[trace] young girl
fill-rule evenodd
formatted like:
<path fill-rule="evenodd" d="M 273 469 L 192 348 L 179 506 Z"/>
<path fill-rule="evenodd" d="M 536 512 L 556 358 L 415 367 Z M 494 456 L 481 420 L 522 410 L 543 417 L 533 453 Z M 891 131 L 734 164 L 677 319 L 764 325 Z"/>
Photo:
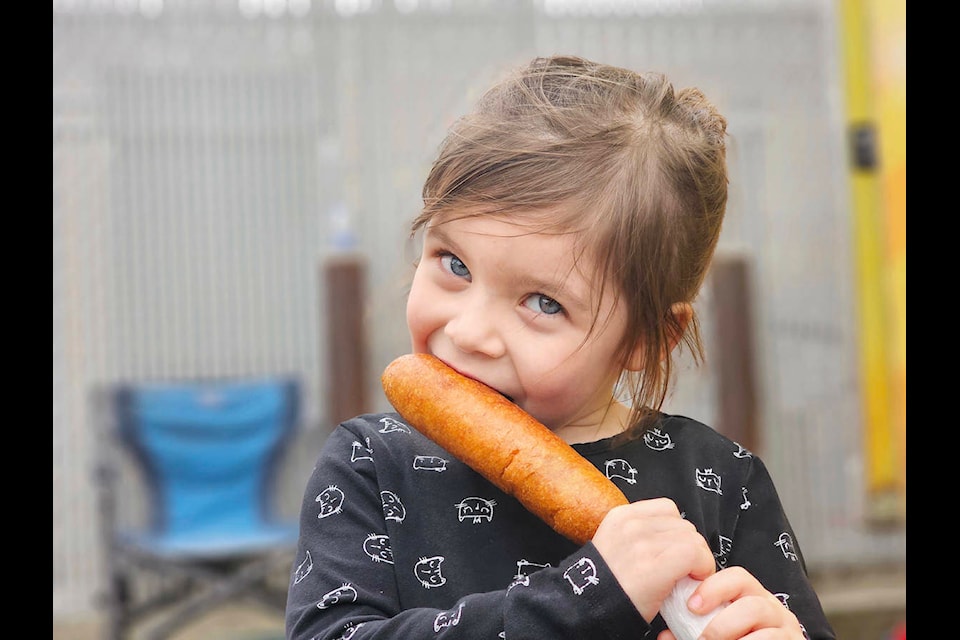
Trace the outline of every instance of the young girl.
<path fill-rule="evenodd" d="M 638 73 L 573 57 L 538 58 L 484 95 L 474 111 L 453 125 L 423 188 L 424 208 L 412 227 L 423 243 L 406 307 L 413 351 L 433 354 L 455 369 L 498 390 L 564 439 L 610 478 L 632 502 L 608 513 L 591 541 L 581 547 L 561 537 L 519 504 L 403 421 L 396 413 L 357 416 L 337 426 L 324 446 L 303 498 L 299 547 L 291 578 L 286 615 L 288 639 L 321 639 L 674 639 L 657 611 L 677 580 L 688 575 L 703 581 L 687 603 L 693 613 L 704 614 L 729 601 L 703 632 L 705 640 L 835 638 L 806 575 L 803 558 L 770 476 L 758 457 L 693 418 L 662 413 L 675 347 L 681 343 L 703 358 L 698 326 L 692 307 L 716 246 L 726 205 L 725 120 L 696 88 L 676 91 L 661 74 Z"/>

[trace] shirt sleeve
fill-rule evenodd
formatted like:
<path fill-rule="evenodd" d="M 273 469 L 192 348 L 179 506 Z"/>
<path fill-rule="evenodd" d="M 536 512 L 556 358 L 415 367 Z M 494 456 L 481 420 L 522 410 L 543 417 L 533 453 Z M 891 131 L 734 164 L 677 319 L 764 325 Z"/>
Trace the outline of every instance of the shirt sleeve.
<path fill-rule="evenodd" d="M 353 464 L 364 451 L 364 434 L 341 424 L 327 439 L 305 488 L 300 514 L 300 538 L 290 577 L 286 614 L 286 635 L 289 640 L 370 640 L 374 639 L 515 640 L 555 637 L 606 640 L 637 637 L 637 630 L 647 626 L 590 542 L 557 566 L 541 569 L 496 591 L 460 594 L 454 601 L 438 606 L 403 607 L 381 497 L 381 485 L 376 465 Z"/>
<path fill-rule="evenodd" d="M 363 437 L 340 425 L 327 439 L 305 489 L 300 514 L 300 536 L 289 588 L 286 613 L 286 633 L 288 640 L 367 638 L 425 638 L 435 636 L 434 625 L 452 625 L 455 613 L 424 608 L 401 611 L 393 568 L 392 552 L 386 530 L 375 466 L 353 464 L 363 453 Z M 497 637 L 490 619 L 490 637 Z M 486 603 L 484 609 L 496 608 L 494 603 Z"/>
<path fill-rule="evenodd" d="M 742 495 L 731 545 L 725 566 L 742 566 L 749 571 L 791 611 L 796 615 L 810 640 L 835 640 L 835 636 L 828 622 L 808 577 L 803 555 L 769 473 L 762 461 L 754 456 Z"/>
<path fill-rule="evenodd" d="M 558 567 L 538 571 L 529 576 L 529 583 L 511 587 L 506 600 L 505 615 L 506 638 L 510 640 L 541 640 L 545 638 L 565 638 L 619 640 L 637 640 L 644 637 L 651 628 L 633 605 L 591 541 L 576 553 L 559 563 Z"/>

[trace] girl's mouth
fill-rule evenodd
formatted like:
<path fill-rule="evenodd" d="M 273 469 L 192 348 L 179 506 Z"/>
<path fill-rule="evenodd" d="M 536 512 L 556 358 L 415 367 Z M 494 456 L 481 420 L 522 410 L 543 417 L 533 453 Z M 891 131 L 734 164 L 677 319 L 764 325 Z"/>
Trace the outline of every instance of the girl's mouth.
<path fill-rule="evenodd" d="M 467 378 L 477 381 L 495 391 L 502 396 L 512 403 L 516 404 L 514 397 L 505 393 L 481 380 L 462 371 L 444 361 L 445 363 L 456 371 L 461 375 Z"/>

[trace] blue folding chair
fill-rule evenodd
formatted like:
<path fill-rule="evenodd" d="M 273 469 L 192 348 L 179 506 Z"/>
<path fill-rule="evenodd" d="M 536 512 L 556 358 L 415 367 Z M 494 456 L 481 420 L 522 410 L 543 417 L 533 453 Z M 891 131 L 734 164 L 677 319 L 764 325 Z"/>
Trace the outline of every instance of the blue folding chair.
<path fill-rule="evenodd" d="M 117 512 L 118 489 L 129 491 L 128 485 L 119 486 L 120 466 L 115 458 L 104 454 L 98 466 L 107 576 L 108 637 L 118 640 L 147 625 L 147 638 L 164 638 L 228 601 L 248 597 L 282 615 L 285 604 L 286 584 L 270 577 L 287 576 L 295 549 L 298 525 L 293 517 L 282 521 L 277 515 L 275 486 L 280 466 L 298 423 L 300 390 L 295 377 L 122 384 L 100 394 L 112 426 L 107 431 L 121 447 L 102 446 L 100 451 L 125 451 L 147 487 L 148 524 L 134 528 L 121 526 Z"/>

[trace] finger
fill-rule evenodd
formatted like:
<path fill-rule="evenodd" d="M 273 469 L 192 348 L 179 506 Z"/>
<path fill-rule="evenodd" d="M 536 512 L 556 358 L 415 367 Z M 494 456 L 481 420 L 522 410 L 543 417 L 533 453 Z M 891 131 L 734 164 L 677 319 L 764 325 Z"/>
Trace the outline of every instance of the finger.
<path fill-rule="evenodd" d="M 659 538 L 662 542 L 662 547 L 656 557 L 656 566 L 660 570 L 674 575 L 674 581 L 688 575 L 697 580 L 702 580 L 713 575 L 716 570 L 715 559 L 705 539 L 698 533 L 678 532 L 674 531 L 661 534 Z"/>
<path fill-rule="evenodd" d="M 630 504 L 638 511 L 648 515 L 663 515 L 673 517 L 681 517 L 680 511 L 676 504 L 672 499 L 664 497 L 636 501 Z"/>
<path fill-rule="evenodd" d="M 766 595 L 751 595 L 740 598 L 732 602 L 718 613 L 703 630 L 702 637 L 706 640 L 717 640 L 731 638 L 743 638 L 751 640 L 763 640 L 767 638 L 788 639 L 803 639 L 802 627 L 794 614 L 784 607 L 777 598 L 767 591 Z"/>
<path fill-rule="evenodd" d="M 613 515 L 624 518 L 643 517 L 662 517 L 683 520 L 677 505 L 669 498 L 654 498 L 617 506 L 610 510 L 608 516 Z"/>
<path fill-rule="evenodd" d="M 633 515 L 618 522 L 617 526 L 630 530 L 634 534 L 644 533 L 649 534 L 671 533 L 675 535 L 700 536 L 693 524 L 683 519 L 660 515 L 648 516 L 642 516 Z"/>
<path fill-rule="evenodd" d="M 614 530 L 621 536 L 629 537 L 669 531 L 681 531 L 685 530 L 690 534 L 696 534 L 696 529 L 693 524 L 677 515 L 670 515 L 662 511 L 641 508 L 635 509 L 630 505 L 622 505 L 611 510 L 603 519 L 598 530 Z"/>
<path fill-rule="evenodd" d="M 722 603 L 729 602 L 748 596 L 768 596 L 779 602 L 755 577 L 743 568 L 738 566 L 732 566 L 703 577 L 703 582 L 691 597 L 689 605 L 692 610 L 701 614 L 712 610 Z"/>

